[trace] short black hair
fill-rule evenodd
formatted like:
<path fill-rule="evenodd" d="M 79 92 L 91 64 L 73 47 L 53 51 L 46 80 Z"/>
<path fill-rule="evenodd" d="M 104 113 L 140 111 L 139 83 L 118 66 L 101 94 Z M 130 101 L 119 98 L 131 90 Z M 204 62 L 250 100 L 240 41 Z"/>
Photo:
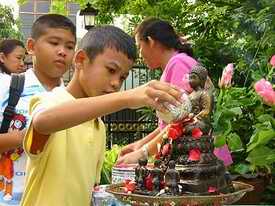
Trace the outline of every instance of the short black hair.
<path fill-rule="evenodd" d="M 6 56 L 11 53 L 12 53 L 15 48 L 19 46 L 20 47 L 24 48 L 25 49 L 24 43 L 22 41 L 15 39 L 5 39 L 0 42 L 0 53 L 2 53 Z M 10 74 L 10 71 L 6 68 L 4 64 L 0 62 L 0 71 L 5 73 Z"/>
<path fill-rule="evenodd" d="M 136 60 L 137 56 L 137 51 L 134 39 L 129 35 L 119 28 L 111 25 L 98 25 L 89 30 L 82 39 L 79 44 L 78 49 L 83 49 L 87 54 L 91 62 L 98 54 L 99 54 L 103 53 L 106 48 L 116 49 L 119 52 L 121 52 L 125 54 L 130 59 L 134 61 Z"/>
<path fill-rule="evenodd" d="M 68 30 L 72 33 L 76 41 L 76 27 L 72 21 L 68 18 L 62 15 L 56 14 L 47 14 L 41 16 L 33 23 L 32 27 L 31 36 L 33 39 L 37 39 L 42 35 L 44 34 L 46 29 L 51 28 L 58 28 Z"/>

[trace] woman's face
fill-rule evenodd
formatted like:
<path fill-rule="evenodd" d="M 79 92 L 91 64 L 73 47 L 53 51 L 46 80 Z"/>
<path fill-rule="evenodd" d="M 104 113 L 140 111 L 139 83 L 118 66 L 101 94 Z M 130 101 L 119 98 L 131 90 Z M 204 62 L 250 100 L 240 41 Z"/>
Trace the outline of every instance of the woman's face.
<path fill-rule="evenodd" d="M 153 39 L 148 39 L 148 41 L 142 40 L 140 39 L 138 35 L 136 35 L 135 38 L 136 42 L 139 52 L 139 53 L 143 59 L 145 64 L 151 69 L 155 69 L 160 67 L 160 63 L 159 61 L 160 57 L 157 55 L 156 55 L 158 51 L 157 50 L 155 46 L 155 43 Z"/>
<path fill-rule="evenodd" d="M 17 73 L 24 72 L 25 70 L 24 61 L 26 49 L 20 46 L 17 46 L 12 52 L 6 55 L 2 53 L 1 56 L 0 60 L 8 70 L 11 73 Z"/>

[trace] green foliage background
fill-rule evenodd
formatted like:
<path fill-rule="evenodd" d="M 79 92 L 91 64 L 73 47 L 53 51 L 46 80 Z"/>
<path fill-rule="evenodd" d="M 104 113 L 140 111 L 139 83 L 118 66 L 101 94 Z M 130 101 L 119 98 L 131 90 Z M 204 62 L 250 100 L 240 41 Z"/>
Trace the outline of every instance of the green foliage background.
<path fill-rule="evenodd" d="M 22 39 L 22 35 L 16 28 L 16 27 L 19 28 L 20 26 L 20 24 L 18 20 L 14 19 L 11 8 L 7 6 L 1 5 L 1 2 L 0 5 L 0 40 L 2 39 L 11 38 Z"/>

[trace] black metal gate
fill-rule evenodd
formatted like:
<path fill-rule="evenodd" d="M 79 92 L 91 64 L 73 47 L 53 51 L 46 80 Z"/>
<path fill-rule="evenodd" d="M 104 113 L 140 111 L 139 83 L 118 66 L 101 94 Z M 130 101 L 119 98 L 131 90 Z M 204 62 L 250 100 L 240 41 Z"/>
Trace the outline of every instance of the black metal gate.
<path fill-rule="evenodd" d="M 151 115 L 151 118 L 142 118 L 143 114 L 137 110 L 133 110 L 127 109 L 112 114 L 104 117 L 104 121 L 106 125 L 107 133 L 107 142 L 108 148 L 111 148 L 113 144 L 123 145 L 128 144 L 132 142 L 145 136 L 156 128 L 157 124 L 156 118 L 154 118 L 154 115 Z M 125 90 L 133 88 L 143 84 L 153 79 L 158 79 L 161 74 L 156 71 L 150 70 L 143 65 L 134 66 L 124 84 L 122 89 Z"/>

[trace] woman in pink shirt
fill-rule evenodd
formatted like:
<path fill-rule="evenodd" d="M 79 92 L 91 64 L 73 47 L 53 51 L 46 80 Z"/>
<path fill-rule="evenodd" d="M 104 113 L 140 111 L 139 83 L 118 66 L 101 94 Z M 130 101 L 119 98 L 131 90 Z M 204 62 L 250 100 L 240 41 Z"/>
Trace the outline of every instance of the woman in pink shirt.
<path fill-rule="evenodd" d="M 185 83 L 186 76 L 191 72 L 193 66 L 199 63 L 193 58 L 193 54 L 191 46 L 179 36 L 176 33 L 172 26 L 166 21 L 156 18 L 146 18 L 141 24 L 139 24 L 135 31 L 135 39 L 139 49 L 139 51 L 144 61 L 150 69 L 156 69 L 160 68 L 163 72 L 161 77 L 161 81 L 165 81 L 177 86 L 186 92 L 191 92 L 189 84 Z M 159 127 L 142 139 L 137 141 L 122 148 L 117 164 L 126 163 L 137 163 L 138 159 L 147 155 L 156 154 L 157 150 L 156 144 L 146 144 L 154 139 L 161 131 L 161 129 L 166 125 L 160 119 L 159 123 Z"/>

